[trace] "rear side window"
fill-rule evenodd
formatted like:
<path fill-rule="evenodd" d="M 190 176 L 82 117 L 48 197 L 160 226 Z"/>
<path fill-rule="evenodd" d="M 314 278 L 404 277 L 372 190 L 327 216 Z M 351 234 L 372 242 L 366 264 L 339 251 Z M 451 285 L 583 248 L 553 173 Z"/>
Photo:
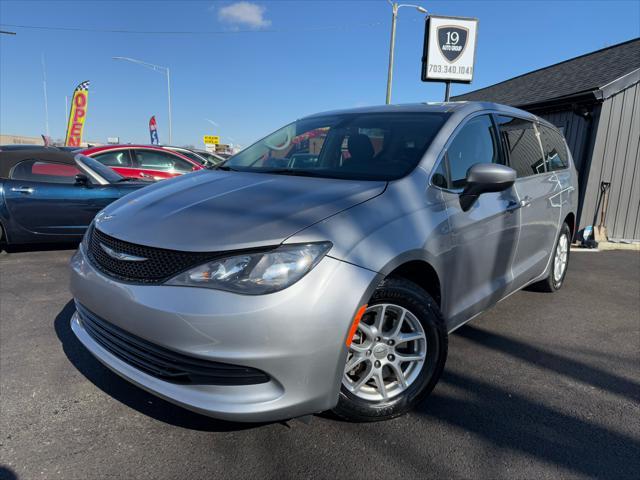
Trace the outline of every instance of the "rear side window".
<path fill-rule="evenodd" d="M 564 141 L 560 135 L 552 129 L 544 125 L 540 125 L 539 128 L 540 132 L 540 136 L 547 168 L 547 171 L 554 171 L 564 169 L 568 167 L 568 156 Z"/>
<path fill-rule="evenodd" d="M 134 150 L 134 154 L 136 158 L 138 168 L 171 172 L 179 172 L 184 173 L 193 171 L 193 165 L 187 161 L 175 155 L 159 151 L 149 150 Z"/>
<path fill-rule="evenodd" d="M 42 161 L 32 159 L 21 162 L 14 167 L 9 178 L 16 180 L 39 182 L 69 184 L 74 184 L 76 175 L 82 173 L 75 166 L 62 163 Z"/>
<path fill-rule="evenodd" d="M 545 167 L 542 153 L 535 128 L 533 123 L 529 121 L 511 117 L 503 116 L 497 117 L 501 134 L 511 167 L 516 170 L 518 178 L 534 175 L 545 172 Z"/>
<path fill-rule="evenodd" d="M 500 163 L 500 158 L 497 137 L 493 123 L 489 115 L 482 115 L 469 120 L 457 134 L 447 149 L 444 157 L 432 178 L 433 184 L 442 188 L 460 189 L 465 187 L 467 172 L 472 165 L 479 163 Z"/>
<path fill-rule="evenodd" d="M 104 165 L 111 167 L 131 167 L 131 161 L 129 153 L 127 150 L 117 150 L 113 151 L 110 151 L 93 156 L 97 160 Z"/>
<path fill-rule="evenodd" d="M 181 150 L 178 152 L 187 157 L 193 161 L 199 164 L 204 164 L 204 162 L 202 158 L 197 154 L 193 152 L 184 150 Z"/>

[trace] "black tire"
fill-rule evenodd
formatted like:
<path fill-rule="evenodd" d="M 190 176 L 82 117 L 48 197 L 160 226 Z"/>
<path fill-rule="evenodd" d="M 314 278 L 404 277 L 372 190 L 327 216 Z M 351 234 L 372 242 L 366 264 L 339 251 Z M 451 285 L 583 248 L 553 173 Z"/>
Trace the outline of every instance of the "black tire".
<path fill-rule="evenodd" d="M 345 420 L 357 422 L 368 422 L 385 420 L 402 415 L 430 394 L 441 376 L 447 358 L 448 338 L 446 327 L 437 304 L 429 294 L 414 283 L 404 279 L 391 277 L 384 280 L 378 287 L 369 302 L 369 306 L 384 303 L 392 303 L 408 309 L 418 320 L 425 331 L 427 344 L 426 360 L 418 376 L 412 384 L 404 391 L 386 401 L 370 401 L 359 398 L 342 385 L 337 406 L 332 410 L 336 415 Z"/>
<path fill-rule="evenodd" d="M 545 279 L 535 283 L 531 286 L 532 290 L 551 293 L 558 291 L 562 287 L 568 268 L 570 254 L 571 234 L 569 226 L 565 223 L 564 223 L 555 242 L 551 260 L 550 270 L 548 275 Z M 568 245 L 567 256 L 567 263 L 561 277 L 556 282 L 555 277 L 555 264 L 554 259 L 560 240 L 564 234 L 567 238 Z"/>

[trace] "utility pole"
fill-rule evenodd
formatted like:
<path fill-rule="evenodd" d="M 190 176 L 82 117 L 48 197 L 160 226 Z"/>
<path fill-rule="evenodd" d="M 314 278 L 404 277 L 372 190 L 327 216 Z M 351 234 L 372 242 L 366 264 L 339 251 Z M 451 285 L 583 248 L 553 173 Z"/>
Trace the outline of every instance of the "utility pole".
<path fill-rule="evenodd" d="M 47 137 L 50 137 L 49 130 L 48 106 L 47 90 L 46 77 L 46 70 L 44 54 L 42 52 L 41 57 L 43 77 L 44 104 L 45 110 L 45 132 Z"/>
<path fill-rule="evenodd" d="M 395 1 L 392 5 L 392 15 L 391 34 L 389 55 L 388 74 L 386 94 L 386 104 L 390 104 L 391 100 L 392 83 L 393 77 L 394 55 L 396 28 L 398 5 Z"/>
<path fill-rule="evenodd" d="M 421 6 L 409 4 L 399 4 L 396 2 L 391 2 L 391 0 L 387 0 L 392 7 L 392 13 L 391 34 L 389 55 L 388 74 L 386 94 L 386 104 L 391 104 L 391 96 L 393 76 L 394 58 L 395 41 L 397 17 L 399 8 L 406 7 L 410 7 L 414 8 L 420 12 L 426 14 L 427 10 Z"/>

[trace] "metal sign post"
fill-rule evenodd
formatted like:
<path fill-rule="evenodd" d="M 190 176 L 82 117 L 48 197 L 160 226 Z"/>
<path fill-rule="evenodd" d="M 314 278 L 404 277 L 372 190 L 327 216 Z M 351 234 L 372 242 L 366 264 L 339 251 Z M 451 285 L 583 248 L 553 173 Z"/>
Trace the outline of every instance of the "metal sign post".
<path fill-rule="evenodd" d="M 472 83 L 477 40 L 478 20 L 474 18 L 431 16 L 426 19 L 422 65 L 421 80 L 427 82 L 445 82 L 445 100 L 449 102 L 451 83 Z"/>

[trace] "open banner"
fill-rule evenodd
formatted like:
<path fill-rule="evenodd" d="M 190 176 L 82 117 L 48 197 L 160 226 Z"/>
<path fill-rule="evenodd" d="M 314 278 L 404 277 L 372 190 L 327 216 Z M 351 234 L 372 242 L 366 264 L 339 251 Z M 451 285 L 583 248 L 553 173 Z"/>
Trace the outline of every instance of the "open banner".
<path fill-rule="evenodd" d="M 157 123 L 154 115 L 150 119 L 149 124 L 149 128 L 150 134 L 151 144 L 159 144 L 159 141 L 157 129 Z"/>
<path fill-rule="evenodd" d="M 75 146 L 80 147 L 82 142 L 82 137 L 87 110 L 88 102 L 88 95 L 89 81 L 84 81 L 79 84 L 74 91 L 68 121 L 65 143 L 66 146 Z"/>

